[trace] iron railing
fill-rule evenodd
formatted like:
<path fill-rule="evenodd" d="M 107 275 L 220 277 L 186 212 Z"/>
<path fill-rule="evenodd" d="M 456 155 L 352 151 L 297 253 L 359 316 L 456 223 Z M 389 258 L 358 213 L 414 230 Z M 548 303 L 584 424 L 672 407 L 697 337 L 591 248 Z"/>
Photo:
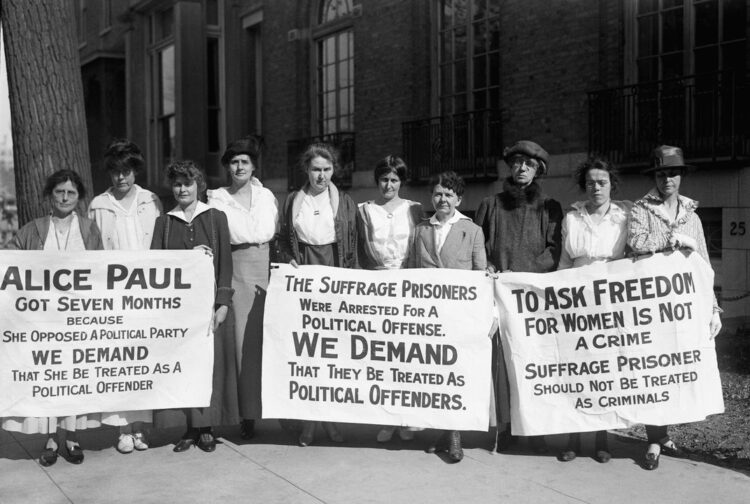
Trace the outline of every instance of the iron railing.
<path fill-rule="evenodd" d="M 402 123 L 402 131 L 405 160 L 410 170 L 410 179 L 417 181 L 424 180 L 442 171 L 453 170 L 464 177 L 476 179 L 497 178 L 497 165 L 502 156 L 501 119 L 499 110 L 477 110 L 451 115 L 434 117 Z"/>
<path fill-rule="evenodd" d="M 334 172 L 332 180 L 339 188 L 350 188 L 352 184 L 352 174 L 355 169 L 355 132 L 342 132 L 324 135 L 290 140 L 287 143 L 287 159 L 288 167 L 287 178 L 289 191 L 298 190 L 308 178 L 299 165 L 299 159 L 301 155 L 310 144 L 323 142 L 330 144 L 339 150 L 340 158 L 340 168 Z"/>
<path fill-rule="evenodd" d="M 680 146 L 692 161 L 735 161 L 750 156 L 750 116 L 747 112 L 750 105 L 750 81 L 745 73 L 723 72 L 688 76 L 589 92 L 589 154 L 604 156 L 611 161 L 624 165 L 645 163 L 654 147 L 663 144 Z"/>

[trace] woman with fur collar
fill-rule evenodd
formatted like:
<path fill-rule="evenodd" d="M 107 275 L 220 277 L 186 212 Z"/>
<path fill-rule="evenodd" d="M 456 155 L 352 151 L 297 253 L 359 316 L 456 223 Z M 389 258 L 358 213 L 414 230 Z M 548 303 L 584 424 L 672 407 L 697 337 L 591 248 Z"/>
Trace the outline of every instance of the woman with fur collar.
<path fill-rule="evenodd" d="M 488 267 L 489 272 L 531 272 L 540 273 L 553 271 L 557 269 L 561 251 L 561 224 L 563 216 L 561 205 L 544 194 L 538 180 L 548 172 L 549 155 L 541 146 L 532 141 L 522 140 L 504 150 L 504 160 L 510 168 L 510 176 L 504 182 L 502 192 L 483 199 L 478 208 L 475 222 L 483 229 Z M 497 451 L 508 449 L 512 441 L 510 426 L 510 389 L 502 347 L 497 335 L 494 352 L 496 356 L 495 385 L 498 420 Z M 533 449 L 540 454 L 546 451 L 543 436 L 531 438 Z"/>

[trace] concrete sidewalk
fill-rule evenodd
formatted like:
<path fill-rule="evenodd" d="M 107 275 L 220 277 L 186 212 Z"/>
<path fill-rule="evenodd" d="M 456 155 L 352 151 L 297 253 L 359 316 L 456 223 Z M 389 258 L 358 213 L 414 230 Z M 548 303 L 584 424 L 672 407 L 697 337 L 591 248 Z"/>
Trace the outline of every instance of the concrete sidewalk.
<path fill-rule="evenodd" d="M 212 503 L 216 502 L 301 503 L 512 503 L 665 503 L 744 502 L 749 498 L 750 477 L 745 474 L 699 462 L 662 457 L 659 470 L 648 472 L 638 466 L 646 446 L 609 434 L 613 459 L 607 464 L 598 464 L 587 452 L 572 462 L 560 463 L 554 456 L 562 440 L 557 436 L 548 437 L 552 448 L 548 456 L 531 455 L 523 443 L 507 454 L 492 454 L 488 449 L 490 435 L 474 432 L 464 435 L 465 459 L 459 464 L 449 464 L 443 456 L 423 453 L 433 434 L 419 431 L 414 441 L 404 442 L 397 438 L 383 445 L 375 443 L 376 426 L 343 425 L 347 443 L 338 446 L 328 442 L 319 428 L 315 445 L 303 449 L 295 445 L 292 437 L 271 420 L 259 421 L 255 440 L 241 442 L 238 427 L 219 428 L 220 443 L 214 453 L 205 453 L 195 448 L 179 455 L 171 450 L 181 431 L 154 432 L 150 437 L 152 449 L 123 456 L 114 449 L 118 430 L 106 427 L 78 434 L 86 455 L 83 465 L 73 465 L 61 457 L 53 467 L 42 468 L 36 460 L 45 442 L 45 436 L 30 436 L 0 431 L 0 504 L 32 503 Z M 591 450 L 588 437 L 584 437 L 584 450 Z"/>

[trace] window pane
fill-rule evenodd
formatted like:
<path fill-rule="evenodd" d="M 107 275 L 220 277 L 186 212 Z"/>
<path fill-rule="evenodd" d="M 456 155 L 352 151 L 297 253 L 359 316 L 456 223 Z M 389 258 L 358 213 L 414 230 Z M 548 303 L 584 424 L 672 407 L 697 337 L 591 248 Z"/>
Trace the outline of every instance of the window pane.
<path fill-rule="evenodd" d="M 174 17 L 174 12 L 171 7 L 156 14 L 156 35 L 155 40 L 161 40 L 172 35 L 173 31 Z"/>
<path fill-rule="evenodd" d="M 346 90 L 340 90 L 339 93 L 339 115 L 345 116 L 349 114 L 348 91 Z"/>
<path fill-rule="evenodd" d="M 467 18 L 467 0 L 454 0 L 454 11 L 453 9 L 454 17 L 454 24 L 456 27 L 465 25 Z"/>
<path fill-rule="evenodd" d="M 662 9 L 667 9 L 673 7 L 682 6 L 683 4 L 683 0 L 663 0 L 662 5 Z"/>
<path fill-rule="evenodd" d="M 699 74 L 711 72 L 718 70 L 718 49 L 716 45 L 704 48 L 695 50 L 695 73 Z"/>
<path fill-rule="evenodd" d="M 489 35 L 489 51 L 499 50 L 500 28 L 500 23 L 499 18 L 494 18 L 489 21 L 488 27 Z"/>
<path fill-rule="evenodd" d="M 669 52 L 681 50 L 683 46 L 683 13 L 682 9 L 665 12 L 663 15 L 663 25 L 662 52 Z"/>
<path fill-rule="evenodd" d="M 486 52 L 487 42 L 486 37 L 487 39 L 486 27 L 485 22 L 479 23 L 474 23 L 473 27 L 474 43 L 474 54 L 481 54 Z"/>
<path fill-rule="evenodd" d="M 175 71 L 174 46 L 168 46 L 161 51 L 159 56 L 160 76 L 160 115 L 167 115 L 175 113 Z"/>
<path fill-rule="evenodd" d="M 339 59 L 348 59 L 348 51 L 349 47 L 348 42 L 348 37 L 347 33 L 343 33 L 338 36 L 339 52 Z"/>
<path fill-rule="evenodd" d="M 452 41 L 452 31 L 448 31 L 441 34 L 441 52 L 440 56 L 441 62 L 449 61 L 453 58 Z"/>
<path fill-rule="evenodd" d="M 474 103 L 473 110 L 480 110 L 486 108 L 486 102 L 485 91 L 474 92 Z"/>
<path fill-rule="evenodd" d="M 653 15 L 644 17 L 638 19 L 638 53 L 639 57 L 649 56 L 655 54 L 658 50 L 658 15 Z"/>
<path fill-rule="evenodd" d="M 726 41 L 737 39 L 742 39 L 746 37 L 747 17 L 746 9 L 747 7 L 746 0 L 723 0 L 723 40 Z"/>
<path fill-rule="evenodd" d="M 453 113 L 452 102 L 452 97 L 445 97 L 441 99 L 441 113 L 444 115 L 448 115 Z"/>
<path fill-rule="evenodd" d="M 638 12 L 639 14 L 652 12 L 656 11 L 658 4 L 658 0 L 638 0 Z"/>
<path fill-rule="evenodd" d="M 466 98 L 466 94 L 459 94 L 461 95 L 456 95 L 454 99 L 455 108 L 454 112 L 457 113 L 463 112 L 467 110 Z"/>
<path fill-rule="evenodd" d="M 735 42 L 737 43 L 727 44 L 722 47 L 723 58 L 722 61 L 722 69 L 727 70 L 732 70 L 743 71 L 746 66 L 745 56 L 746 58 L 745 42 Z"/>
<path fill-rule="evenodd" d="M 466 70 L 465 63 L 466 62 L 462 61 L 454 64 L 454 70 L 455 86 L 454 91 L 457 93 L 466 91 L 467 81 L 467 74 Z"/>
<path fill-rule="evenodd" d="M 473 0 L 473 19 L 476 20 L 483 19 L 486 14 L 486 0 Z"/>
<path fill-rule="evenodd" d="M 500 58 L 499 53 L 493 53 L 488 56 L 489 62 L 489 84 L 493 86 L 499 85 L 500 81 Z"/>
<path fill-rule="evenodd" d="M 219 13 L 218 0 L 206 0 L 206 23 L 209 25 L 219 25 Z"/>
<path fill-rule="evenodd" d="M 440 10 L 440 26 L 441 30 L 445 30 L 451 27 L 453 22 L 453 13 L 452 0 L 442 0 L 442 7 Z"/>
<path fill-rule="evenodd" d="M 441 66 L 441 88 L 442 94 L 452 94 L 452 88 L 453 90 L 452 82 L 452 66 L 449 64 Z"/>
<path fill-rule="evenodd" d="M 454 32 L 454 41 L 455 59 L 463 59 L 466 57 L 467 49 L 467 34 L 465 25 L 457 28 Z"/>
<path fill-rule="evenodd" d="M 683 54 L 681 53 L 671 55 L 665 56 L 662 59 L 662 78 L 667 79 L 683 76 Z"/>
<path fill-rule="evenodd" d="M 701 46 L 718 42 L 718 0 L 713 0 L 708 2 L 697 4 L 695 6 L 695 42 L 696 46 Z"/>
<path fill-rule="evenodd" d="M 646 82 L 656 80 L 658 79 L 658 58 L 653 57 L 649 58 L 639 59 L 638 64 L 638 82 Z"/>
<path fill-rule="evenodd" d="M 339 18 L 350 14 L 352 9 L 352 0 L 326 0 L 321 3 L 321 11 L 319 21 L 321 23 L 329 22 Z"/>
<path fill-rule="evenodd" d="M 484 56 L 480 56 L 473 59 L 473 76 L 474 80 L 473 85 L 474 89 L 479 89 L 487 87 L 486 60 Z"/>
<path fill-rule="evenodd" d="M 210 38 L 207 41 L 207 98 L 209 106 L 219 106 L 219 53 L 218 49 L 219 43 L 218 39 Z"/>

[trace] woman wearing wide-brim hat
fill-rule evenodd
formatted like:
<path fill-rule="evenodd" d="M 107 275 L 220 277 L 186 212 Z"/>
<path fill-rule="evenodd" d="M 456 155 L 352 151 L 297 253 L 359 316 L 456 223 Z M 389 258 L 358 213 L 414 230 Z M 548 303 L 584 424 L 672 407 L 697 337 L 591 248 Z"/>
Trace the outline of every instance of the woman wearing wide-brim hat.
<path fill-rule="evenodd" d="M 685 164 L 682 150 L 678 147 L 663 145 L 653 150 L 651 166 L 641 172 L 653 178 L 655 185 L 644 197 L 636 201 L 632 210 L 628 236 L 628 243 L 635 254 L 648 254 L 679 249 L 685 249 L 696 252 L 710 265 L 706 242 L 701 222 L 696 212 L 698 202 L 680 194 L 680 185 L 687 172 L 696 168 Z M 643 464 L 644 469 L 652 470 L 658 467 L 660 454 L 664 453 L 670 456 L 681 456 L 682 452 L 669 437 L 666 426 L 645 425 L 649 444 Z M 714 296 L 713 305 L 713 315 L 710 322 L 710 335 L 712 339 L 718 334 L 721 328 L 720 309 Z"/>

